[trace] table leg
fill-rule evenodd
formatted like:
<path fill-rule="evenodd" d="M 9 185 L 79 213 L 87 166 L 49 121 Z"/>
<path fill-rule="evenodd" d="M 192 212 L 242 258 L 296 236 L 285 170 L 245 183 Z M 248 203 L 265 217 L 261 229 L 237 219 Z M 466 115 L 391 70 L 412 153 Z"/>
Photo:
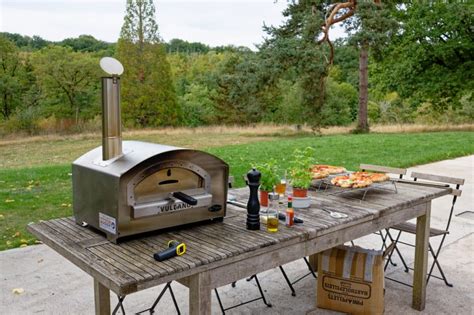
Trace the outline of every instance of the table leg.
<path fill-rule="evenodd" d="M 311 266 L 314 272 L 317 272 L 318 268 L 318 254 L 311 254 L 313 255 L 309 255 L 309 263 Z"/>
<path fill-rule="evenodd" d="M 413 286 L 412 307 L 417 310 L 421 311 L 425 309 L 426 289 L 427 282 L 426 281 L 427 274 L 428 254 L 430 224 L 431 202 L 426 204 L 427 209 L 425 214 L 417 218 L 416 229 L 416 237 L 415 260 L 414 267 Z"/>
<path fill-rule="evenodd" d="M 104 286 L 99 282 L 95 279 L 94 280 L 94 288 L 95 310 L 95 314 L 98 315 L 106 315 L 104 314 L 110 315 L 111 310 L 110 305 L 110 293 L 109 289 Z"/>
<path fill-rule="evenodd" d="M 204 315 L 211 314 L 211 295 L 210 278 L 208 272 L 203 272 L 190 276 L 188 281 L 189 287 L 189 315 Z"/>

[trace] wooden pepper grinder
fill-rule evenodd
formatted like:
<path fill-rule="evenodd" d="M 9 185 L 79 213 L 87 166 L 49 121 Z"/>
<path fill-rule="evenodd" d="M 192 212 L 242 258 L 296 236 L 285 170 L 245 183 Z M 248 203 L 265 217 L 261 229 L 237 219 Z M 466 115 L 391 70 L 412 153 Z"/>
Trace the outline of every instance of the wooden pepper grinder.
<path fill-rule="evenodd" d="M 258 188 L 260 184 L 261 173 L 254 168 L 247 173 L 247 185 L 249 186 L 250 192 L 249 198 L 247 206 L 247 219 L 246 226 L 247 224 L 247 229 L 252 230 L 260 230 L 260 219 L 259 215 L 260 209 L 260 204 L 258 198 Z"/>

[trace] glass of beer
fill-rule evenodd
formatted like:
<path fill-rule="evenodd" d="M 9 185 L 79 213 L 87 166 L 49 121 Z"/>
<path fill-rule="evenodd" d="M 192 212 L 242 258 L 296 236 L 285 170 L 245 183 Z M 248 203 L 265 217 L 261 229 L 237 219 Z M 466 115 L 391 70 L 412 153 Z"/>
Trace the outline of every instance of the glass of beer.
<path fill-rule="evenodd" d="M 281 179 L 280 183 L 276 185 L 275 190 L 280 196 L 284 196 L 284 195 L 286 191 L 286 184 L 287 186 L 286 177 L 286 173 L 285 171 L 285 176 Z"/>

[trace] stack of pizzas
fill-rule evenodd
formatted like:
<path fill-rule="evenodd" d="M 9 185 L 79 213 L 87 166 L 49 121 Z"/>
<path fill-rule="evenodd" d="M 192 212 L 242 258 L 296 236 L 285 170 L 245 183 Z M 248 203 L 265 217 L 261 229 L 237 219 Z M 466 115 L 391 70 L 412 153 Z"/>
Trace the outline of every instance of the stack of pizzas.
<path fill-rule="evenodd" d="M 337 176 L 331 179 L 331 184 L 344 188 L 361 188 L 369 186 L 375 182 L 381 182 L 389 180 L 390 178 L 389 176 L 383 173 L 356 172 L 349 175 Z"/>
<path fill-rule="evenodd" d="M 311 170 L 313 175 L 313 179 L 321 179 L 333 174 L 338 174 L 347 172 L 347 171 L 344 167 L 327 165 L 318 164 L 313 166 Z"/>

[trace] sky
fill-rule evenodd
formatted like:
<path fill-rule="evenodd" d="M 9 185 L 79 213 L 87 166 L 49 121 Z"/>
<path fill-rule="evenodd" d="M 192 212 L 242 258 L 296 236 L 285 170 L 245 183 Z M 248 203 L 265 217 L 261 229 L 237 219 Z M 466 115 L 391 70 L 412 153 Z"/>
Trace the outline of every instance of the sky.
<path fill-rule="evenodd" d="M 219 0 L 154 0 L 160 36 L 166 41 L 177 38 L 193 42 L 201 42 L 212 46 L 227 45 L 246 46 L 255 50 L 255 44 L 261 43 L 265 35 L 262 29 L 263 23 L 277 26 L 283 23 L 283 17 L 281 13 L 287 4 L 286 0 Z M 126 0 L 0 0 L 0 31 L 5 32 L 18 33 L 29 36 L 38 35 L 47 40 L 58 41 L 71 37 L 76 37 L 82 34 L 87 34 L 108 42 L 117 42 L 123 21 Z M 342 31 L 335 28 L 332 38 L 339 37 Z"/>

